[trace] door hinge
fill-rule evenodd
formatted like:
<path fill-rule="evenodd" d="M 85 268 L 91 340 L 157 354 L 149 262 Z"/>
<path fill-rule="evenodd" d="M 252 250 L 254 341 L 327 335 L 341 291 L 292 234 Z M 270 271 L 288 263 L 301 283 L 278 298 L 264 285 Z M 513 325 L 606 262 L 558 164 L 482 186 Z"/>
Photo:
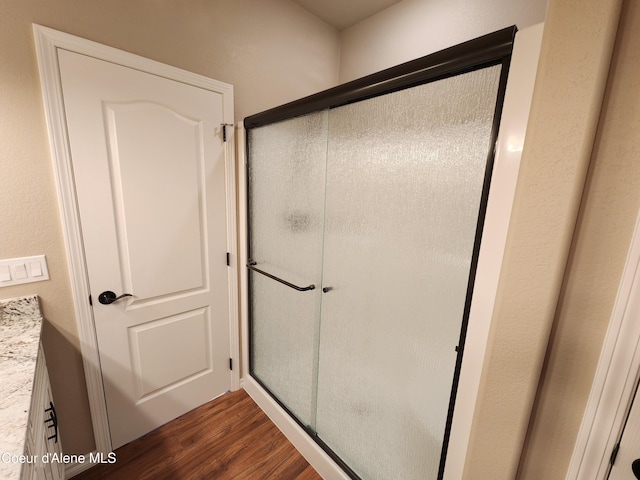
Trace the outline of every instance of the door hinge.
<path fill-rule="evenodd" d="M 233 362 L 232 358 L 229 358 L 229 369 L 232 370 L 233 370 Z"/>
<path fill-rule="evenodd" d="M 230 252 L 227 252 L 226 255 L 226 262 L 227 266 L 230 266 Z"/>
<path fill-rule="evenodd" d="M 221 123 L 223 138 L 223 142 L 226 142 L 227 140 L 226 126 L 232 126 L 232 124 L 222 123 Z"/>
<path fill-rule="evenodd" d="M 613 466 L 615 462 L 620 447 L 620 443 L 617 443 L 614 447 L 610 457 L 610 465 Z"/>

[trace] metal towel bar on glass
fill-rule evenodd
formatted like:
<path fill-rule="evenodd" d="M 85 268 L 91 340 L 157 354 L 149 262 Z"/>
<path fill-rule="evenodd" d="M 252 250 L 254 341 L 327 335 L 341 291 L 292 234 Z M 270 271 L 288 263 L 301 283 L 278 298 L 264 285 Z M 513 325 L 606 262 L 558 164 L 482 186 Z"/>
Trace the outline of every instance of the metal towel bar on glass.
<path fill-rule="evenodd" d="M 307 291 L 315 289 L 315 285 L 313 284 L 305 287 L 301 287 L 279 278 L 273 275 L 255 267 L 255 265 L 258 263 L 250 260 L 246 267 L 251 270 L 255 272 L 259 273 L 298 291 Z"/>

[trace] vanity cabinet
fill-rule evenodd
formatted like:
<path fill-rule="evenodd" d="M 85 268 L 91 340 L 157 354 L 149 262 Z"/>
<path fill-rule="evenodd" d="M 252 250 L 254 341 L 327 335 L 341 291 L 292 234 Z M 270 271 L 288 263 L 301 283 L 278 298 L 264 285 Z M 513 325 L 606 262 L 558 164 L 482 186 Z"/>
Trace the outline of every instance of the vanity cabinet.
<path fill-rule="evenodd" d="M 57 421 L 44 353 L 40 342 L 38 351 L 30 410 L 27 426 L 24 454 L 30 460 L 22 465 L 21 480 L 60 480 L 64 479 L 64 465 L 61 460 L 62 456 L 62 447 L 58 432 Z"/>
<path fill-rule="evenodd" d="M 45 357 L 41 342 L 42 316 L 37 295 L 0 300 L 0 479 L 5 480 L 30 479 L 64 479 L 64 468 L 60 439 Z"/>

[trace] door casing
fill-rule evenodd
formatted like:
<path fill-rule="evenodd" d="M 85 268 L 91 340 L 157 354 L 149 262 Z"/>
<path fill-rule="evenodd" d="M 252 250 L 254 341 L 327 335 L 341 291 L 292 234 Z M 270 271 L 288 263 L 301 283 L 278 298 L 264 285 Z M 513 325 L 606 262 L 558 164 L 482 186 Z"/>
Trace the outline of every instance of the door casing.
<path fill-rule="evenodd" d="M 96 446 L 96 452 L 107 453 L 111 451 L 111 443 L 93 316 L 89 302 L 89 286 L 82 244 L 82 238 L 74 185 L 57 55 L 57 49 L 63 49 L 111 62 L 201 88 L 222 93 L 225 99 L 233 99 L 233 87 L 222 82 L 78 37 L 35 24 L 33 28 L 46 118 L 53 162 L 69 269 L 72 293 L 76 316 Z M 233 128 L 227 128 L 226 157 L 227 247 L 230 254 L 230 265 L 228 269 L 230 338 L 232 358 L 238 361 L 240 357 L 238 316 L 236 219 L 235 136 Z M 224 124 L 234 124 L 233 101 L 224 101 Z M 241 371 L 237 367 L 232 370 L 232 390 L 239 389 Z M 77 473 L 90 465 L 79 464 L 77 469 L 68 468 L 69 473 Z"/>

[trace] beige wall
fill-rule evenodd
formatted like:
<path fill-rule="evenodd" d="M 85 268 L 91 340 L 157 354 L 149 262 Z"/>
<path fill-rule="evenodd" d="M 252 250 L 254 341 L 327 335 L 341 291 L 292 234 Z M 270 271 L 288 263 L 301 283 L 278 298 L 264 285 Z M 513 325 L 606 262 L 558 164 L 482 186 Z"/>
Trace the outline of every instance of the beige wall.
<path fill-rule="evenodd" d="M 465 479 L 564 478 L 588 395 L 610 310 L 610 293 L 614 294 L 621 275 L 621 262 L 629 246 L 630 236 L 623 222 L 608 224 L 615 229 L 609 232 L 602 223 L 588 232 L 576 228 L 586 183 L 608 75 L 622 1 L 583 0 L 579 9 L 564 0 L 550 0 L 546 19 L 539 65 L 497 299 L 471 440 L 472 449 L 466 463 Z M 548 342 L 552 331 L 568 341 L 559 355 L 568 361 L 553 364 L 554 371 L 540 382 L 545 355 L 556 348 Z M 606 269 L 591 262 L 603 256 L 598 244 L 611 246 L 611 263 Z M 577 271 L 590 276 L 601 275 L 597 282 L 607 287 L 600 290 L 593 288 L 593 278 L 574 278 Z M 574 247 L 588 240 L 592 257 L 588 258 Z M 615 216 L 633 222 L 626 208 Z M 593 215 L 595 222 L 604 220 L 600 215 Z M 609 205 L 615 208 L 619 200 L 615 198 Z M 531 459 L 547 465 L 532 465 Z M 545 474 L 539 476 L 536 469 L 544 469 Z M 574 307 L 570 310 L 562 310 L 570 304 Z M 547 427 L 541 431 L 539 421 Z"/>
<path fill-rule="evenodd" d="M 640 93 L 640 18 L 640 1 L 626 0 L 620 18 L 620 24 L 599 125 L 569 259 L 535 405 L 518 477 L 523 480 L 562 478 L 567 470 L 573 446 L 582 418 L 608 322 L 612 312 L 620 278 L 640 206 L 640 111 L 637 106 Z"/>
<path fill-rule="evenodd" d="M 521 29 L 544 21 L 547 0 L 404 0 L 399 3 L 341 32 L 340 83 L 345 82 L 443 49 L 515 24 Z"/>
<path fill-rule="evenodd" d="M 82 0 L 0 0 L 0 258 L 46 254 L 51 278 L 47 281 L 0 289 L 0 299 L 38 293 L 45 320 L 44 343 L 60 424 L 61 436 L 66 453 L 85 453 L 94 449 L 94 444 L 70 288 L 51 159 L 48 144 L 31 25 L 37 23 L 234 84 L 236 120 L 265 109 L 334 86 L 338 78 L 339 46 L 338 32 L 288 0 Z"/>

